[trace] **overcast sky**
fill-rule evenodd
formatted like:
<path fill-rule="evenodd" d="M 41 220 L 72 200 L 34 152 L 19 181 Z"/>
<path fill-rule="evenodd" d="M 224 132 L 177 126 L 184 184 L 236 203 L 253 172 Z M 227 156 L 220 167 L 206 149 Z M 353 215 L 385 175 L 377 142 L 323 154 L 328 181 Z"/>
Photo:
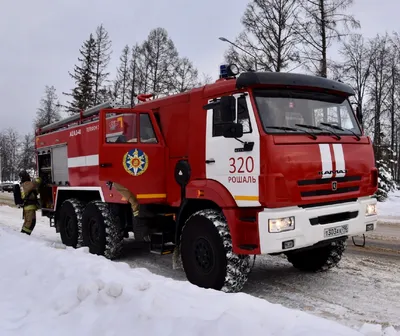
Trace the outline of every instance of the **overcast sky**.
<path fill-rule="evenodd" d="M 60 98 L 66 100 L 62 92 L 68 92 L 74 86 L 68 74 L 77 61 L 78 51 L 82 43 L 99 24 L 103 23 L 113 42 L 113 52 L 110 70 L 114 72 L 121 51 L 125 44 L 132 45 L 145 39 L 152 28 L 159 27 L 165 28 L 174 42 L 181 56 L 189 57 L 201 73 L 206 73 L 216 79 L 219 65 L 223 60 L 223 55 L 228 45 L 217 39 L 220 35 L 232 40 L 242 29 L 240 20 L 248 0 L 113 0 L 29 0 L 11 1 L 1 0 L 0 29 L 0 94 L 1 100 L 0 117 L 0 131 L 8 127 L 16 127 L 22 135 L 32 131 L 32 120 L 46 85 L 54 85 Z M 398 16 L 400 5 L 400 0 L 355 0 L 356 4 L 350 9 L 361 22 L 362 27 L 361 31 L 365 36 L 372 37 L 379 33 L 400 31 Z"/>

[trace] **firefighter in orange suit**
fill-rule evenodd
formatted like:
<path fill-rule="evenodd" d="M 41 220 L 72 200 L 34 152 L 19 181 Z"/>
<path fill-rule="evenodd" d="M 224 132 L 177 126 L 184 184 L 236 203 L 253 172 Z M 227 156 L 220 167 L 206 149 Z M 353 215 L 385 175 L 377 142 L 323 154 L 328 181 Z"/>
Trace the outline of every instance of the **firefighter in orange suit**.
<path fill-rule="evenodd" d="M 23 216 L 24 222 L 20 233 L 31 234 L 36 224 L 36 211 L 39 207 L 38 197 L 38 189 L 41 183 L 41 178 L 35 178 L 32 182 L 30 175 L 25 171 L 21 171 L 19 175 L 21 184 L 21 195 L 23 202 Z"/>

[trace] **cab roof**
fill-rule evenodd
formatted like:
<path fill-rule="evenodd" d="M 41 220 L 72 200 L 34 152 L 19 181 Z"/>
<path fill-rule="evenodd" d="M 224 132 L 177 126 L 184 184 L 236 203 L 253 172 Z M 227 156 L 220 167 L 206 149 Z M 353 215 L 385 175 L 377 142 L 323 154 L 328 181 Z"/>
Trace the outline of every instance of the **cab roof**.
<path fill-rule="evenodd" d="M 236 88 L 241 89 L 246 87 L 263 86 L 286 86 L 290 87 L 294 86 L 299 87 L 304 87 L 315 88 L 339 92 L 347 96 L 353 96 L 355 93 L 352 87 L 341 82 L 322 77 L 304 74 L 294 73 L 270 72 L 245 72 L 240 74 L 236 80 Z"/>

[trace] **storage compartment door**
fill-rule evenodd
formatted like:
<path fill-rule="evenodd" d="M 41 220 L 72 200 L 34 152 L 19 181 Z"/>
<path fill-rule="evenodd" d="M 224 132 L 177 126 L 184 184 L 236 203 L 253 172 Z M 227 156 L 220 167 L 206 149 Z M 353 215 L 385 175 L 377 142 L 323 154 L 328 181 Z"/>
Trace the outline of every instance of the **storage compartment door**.
<path fill-rule="evenodd" d="M 65 145 L 66 146 L 61 146 L 52 148 L 52 170 L 53 182 L 58 185 L 65 185 L 68 180 L 69 182 L 68 165 L 67 150 L 67 146 Z"/>

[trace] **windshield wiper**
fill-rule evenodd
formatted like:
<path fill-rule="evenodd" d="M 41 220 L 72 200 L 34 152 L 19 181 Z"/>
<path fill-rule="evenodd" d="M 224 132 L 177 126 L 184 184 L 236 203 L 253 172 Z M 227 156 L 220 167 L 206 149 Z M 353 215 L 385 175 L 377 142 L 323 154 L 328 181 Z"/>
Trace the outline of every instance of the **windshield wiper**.
<path fill-rule="evenodd" d="M 322 131 L 327 131 L 335 136 L 336 136 L 336 137 L 339 141 L 341 138 L 338 134 L 330 130 L 321 128 L 316 126 L 309 125 L 303 124 L 296 124 L 296 126 L 312 129 Z"/>
<path fill-rule="evenodd" d="M 339 126 L 333 124 L 322 122 L 319 124 L 333 128 L 338 130 L 351 132 L 357 139 L 357 141 L 361 141 L 359 140 L 361 139 L 359 135 L 358 135 L 353 131 L 349 129 L 345 128 L 343 128 Z"/>
<path fill-rule="evenodd" d="M 296 128 L 280 126 L 264 126 L 267 128 L 280 130 L 289 131 L 303 132 L 302 130 Z M 317 139 L 317 136 L 314 134 L 310 132 L 304 131 L 304 133 L 308 134 L 309 135 L 315 140 Z"/>

